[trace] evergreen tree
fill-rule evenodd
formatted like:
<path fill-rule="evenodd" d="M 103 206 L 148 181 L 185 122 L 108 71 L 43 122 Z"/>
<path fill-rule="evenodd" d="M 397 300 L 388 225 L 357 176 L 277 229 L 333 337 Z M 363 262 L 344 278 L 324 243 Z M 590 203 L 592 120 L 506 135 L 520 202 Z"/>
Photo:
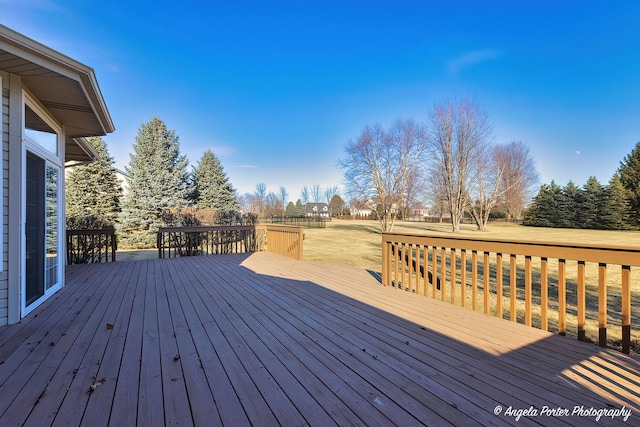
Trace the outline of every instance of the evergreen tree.
<path fill-rule="evenodd" d="M 211 209 L 220 212 L 228 212 L 235 211 L 239 209 L 235 194 L 235 190 L 231 184 L 226 174 L 220 161 L 211 150 L 206 150 L 202 157 L 195 168 L 193 174 L 195 194 L 195 201 L 199 209 Z"/>
<path fill-rule="evenodd" d="M 635 226 L 640 225 L 640 142 L 638 142 L 630 154 L 626 156 L 620 164 L 618 172 L 621 183 L 626 190 L 628 199 L 631 207 L 631 223 Z"/>
<path fill-rule="evenodd" d="M 588 229 L 598 229 L 602 228 L 602 213 L 604 202 L 604 188 L 594 176 L 590 176 L 580 194 L 578 206 L 577 217 L 578 227 Z"/>
<path fill-rule="evenodd" d="M 305 214 L 305 209 L 300 199 L 299 198 L 296 202 L 295 209 L 295 216 L 304 216 Z"/>
<path fill-rule="evenodd" d="M 120 200 L 122 189 L 115 172 L 114 165 L 114 159 L 110 156 L 105 142 L 99 137 L 91 137 L 87 139 L 99 155 L 98 159 L 94 162 L 73 167 L 70 171 L 65 182 L 66 201 L 65 202 L 67 228 L 92 228 L 115 227 L 120 210 Z"/>
<path fill-rule="evenodd" d="M 631 205 L 628 199 L 628 193 L 622 183 L 620 176 L 616 173 L 611 179 L 604 191 L 604 200 L 602 212 L 602 219 L 601 224 L 603 229 L 622 230 L 631 228 Z"/>
<path fill-rule="evenodd" d="M 569 183 L 561 190 L 560 194 L 556 194 L 557 208 L 558 206 L 557 217 L 557 226 L 563 228 L 579 228 L 578 219 L 578 213 L 580 209 L 579 204 L 582 194 L 581 190 L 576 185 L 573 181 L 569 181 Z"/>
<path fill-rule="evenodd" d="M 159 228 L 168 225 L 167 218 L 175 217 L 175 213 L 189 206 L 189 190 L 186 170 L 188 162 L 185 156 L 181 156 L 179 150 L 179 142 L 174 130 L 168 130 L 164 122 L 156 116 L 140 126 L 133 146 L 134 152 L 130 157 L 129 165 L 126 169 L 128 176 L 128 192 L 124 200 L 122 216 L 122 239 L 125 244 L 134 247 L 153 247 L 156 242 L 156 233 Z"/>
<path fill-rule="evenodd" d="M 294 203 L 291 201 L 288 202 L 285 212 L 285 216 L 289 217 L 293 217 L 296 216 L 296 209 Z"/>

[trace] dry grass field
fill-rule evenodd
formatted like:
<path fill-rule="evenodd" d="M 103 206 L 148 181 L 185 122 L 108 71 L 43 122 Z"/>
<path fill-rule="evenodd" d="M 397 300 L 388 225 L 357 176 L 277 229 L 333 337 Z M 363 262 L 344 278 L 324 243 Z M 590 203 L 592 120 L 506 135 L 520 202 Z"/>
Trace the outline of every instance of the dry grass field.
<path fill-rule="evenodd" d="M 327 224 L 327 229 L 305 229 L 304 256 L 305 261 L 330 261 L 349 265 L 377 272 L 381 272 L 381 235 L 378 221 L 363 221 L 335 220 Z M 513 240 L 529 240 L 553 242 L 614 245 L 640 247 L 640 232 L 556 229 L 528 227 L 513 224 L 499 223 L 489 226 L 487 231 L 477 231 L 473 225 L 462 226 L 461 235 Z M 611 267 L 608 272 L 608 337 L 614 347 L 614 342 L 620 339 L 620 317 L 618 309 L 620 305 L 620 268 Z M 587 317 L 587 338 L 597 342 L 597 288 L 598 278 L 597 265 L 587 264 L 587 306 L 589 310 Z M 575 283 L 577 271 L 576 263 L 567 262 L 567 309 L 568 335 L 577 335 L 576 300 L 576 290 Z M 634 268 L 632 272 L 632 340 L 640 341 L 640 268 Z M 399 233 L 426 234 L 450 234 L 450 225 L 424 223 L 398 222 L 393 231 Z M 551 259 L 549 265 L 549 302 L 550 308 L 549 325 L 550 331 L 557 331 L 557 282 L 555 269 Z M 539 275 L 539 269 L 534 268 L 534 303 L 539 301 L 539 287 L 535 282 Z M 534 305 L 533 316 L 533 326 L 539 325 L 539 306 Z M 520 300 L 517 310 L 518 319 L 522 322 L 524 311 L 524 303 Z M 506 285 L 504 299 L 508 304 L 508 289 Z M 478 301 L 478 310 L 483 310 L 482 301 Z M 533 258 L 533 266 L 539 265 L 539 260 Z M 503 317 L 508 318 L 510 312 L 506 309 Z M 495 292 L 491 300 L 494 305 L 496 300 Z M 523 291 L 518 287 L 518 299 Z M 492 282 L 495 280 L 492 270 Z"/>

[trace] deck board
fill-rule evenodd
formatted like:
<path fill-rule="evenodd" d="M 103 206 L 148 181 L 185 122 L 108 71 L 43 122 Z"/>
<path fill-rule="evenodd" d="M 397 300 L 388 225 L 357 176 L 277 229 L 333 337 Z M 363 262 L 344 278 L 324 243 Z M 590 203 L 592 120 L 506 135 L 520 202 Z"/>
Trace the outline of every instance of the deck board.
<path fill-rule="evenodd" d="M 632 357 L 380 285 L 368 272 L 330 263 L 296 261 L 266 253 L 123 262 L 68 267 L 66 287 L 18 324 L 0 328 L 0 425 L 233 425 L 482 425 L 597 424 L 593 418 L 568 417 L 548 419 L 495 416 L 492 410 L 498 405 L 515 408 L 591 406 L 601 408 L 625 406 L 634 410 L 631 423 L 640 423 L 640 362 Z M 601 419 L 599 424 L 620 425 L 623 419 Z M 104 379 L 102 385 L 89 392 L 92 382 Z"/>

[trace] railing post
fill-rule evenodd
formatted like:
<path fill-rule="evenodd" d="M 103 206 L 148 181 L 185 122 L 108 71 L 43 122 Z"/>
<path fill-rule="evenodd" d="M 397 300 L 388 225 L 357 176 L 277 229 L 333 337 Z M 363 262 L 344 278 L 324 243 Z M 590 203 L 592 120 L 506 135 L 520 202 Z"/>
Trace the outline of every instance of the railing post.
<path fill-rule="evenodd" d="M 622 265 L 622 272 L 621 294 L 622 300 L 621 319 L 622 327 L 622 351 L 627 354 L 630 354 L 631 331 L 631 290 L 630 286 L 631 276 L 631 267 Z"/>

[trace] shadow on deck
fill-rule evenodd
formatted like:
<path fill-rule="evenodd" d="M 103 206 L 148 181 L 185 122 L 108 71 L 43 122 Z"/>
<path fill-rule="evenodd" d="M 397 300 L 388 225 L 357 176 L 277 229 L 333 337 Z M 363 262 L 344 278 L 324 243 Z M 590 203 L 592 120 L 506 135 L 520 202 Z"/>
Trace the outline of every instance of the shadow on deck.
<path fill-rule="evenodd" d="M 417 298 L 380 285 L 368 272 L 337 264 L 301 262 L 264 252 L 260 253 L 69 266 L 66 287 L 18 324 L 0 328 L 0 425 L 240 425 L 521 425 L 566 423 L 572 425 L 595 423 L 599 411 L 633 409 L 626 423 L 640 423 L 640 361 L 615 352 L 426 298 Z M 543 407 L 567 409 L 570 415 L 551 417 L 542 414 Z M 623 415 L 606 417 L 603 411 L 598 424 L 624 423 Z M 517 410 L 537 410 L 537 416 L 516 420 Z M 572 412 L 583 406 L 583 417 Z"/>

